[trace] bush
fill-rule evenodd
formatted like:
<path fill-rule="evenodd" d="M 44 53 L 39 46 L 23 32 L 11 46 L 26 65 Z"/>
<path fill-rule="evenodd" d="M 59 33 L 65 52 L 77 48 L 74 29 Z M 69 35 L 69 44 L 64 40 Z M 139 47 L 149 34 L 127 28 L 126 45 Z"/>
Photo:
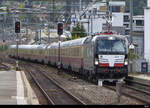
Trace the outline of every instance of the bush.
<path fill-rule="evenodd" d="M 71 33 L 72 35 L 72 39 L 77 39 L 78 38 L 85 37 L 87 35 L 85 29 L 83 25 L 80 25 L 79 23 L 74 27 L 73 28 Z"/>

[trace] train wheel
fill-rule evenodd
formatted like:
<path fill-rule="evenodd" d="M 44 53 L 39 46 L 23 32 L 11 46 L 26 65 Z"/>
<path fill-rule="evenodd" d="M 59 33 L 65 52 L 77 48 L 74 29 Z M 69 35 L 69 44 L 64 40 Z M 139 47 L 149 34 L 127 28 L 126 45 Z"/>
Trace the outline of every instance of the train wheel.
<path fill-rule="evenodd" d="M 90 74 L 88 74 L 88 80 L 90 83 L 92 79 L 92 75 Z"/>
<path fill-rule="evenodd" d="M 44 60 L 43 59 L 41 63 L 44 64 Z"/>
<path fill-rule="evenodd" d="M 68 68 L 68 73 L 71 74 L 72 73 L 71 70 L 72 72 L 70 65 Z"/>
<path fill-rule="evenodd" d="M 48 66 L 50 66 L 50 61 L 48 61 Z"/>

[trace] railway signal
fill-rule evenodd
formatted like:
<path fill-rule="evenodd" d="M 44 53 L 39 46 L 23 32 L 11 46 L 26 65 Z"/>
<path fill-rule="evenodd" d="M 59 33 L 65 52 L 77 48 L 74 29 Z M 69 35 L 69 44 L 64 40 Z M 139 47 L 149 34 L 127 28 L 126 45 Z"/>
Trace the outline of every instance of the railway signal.
<path fill-rule="evenodd" d="M 62 35 L 63 33 L 63 23 L 59 22 L 61 23 L 58 23 L 57 30 L 58 35 Z"/>
<path fill-rule="evenodd" d="M 20 33 L 20 23 L 21 22 L 17 21 L 15 23 L 15 33 L 17 33 L 16 43 L 17 45 L 17 56 L 16 67 L 16 71 L 20 70 L 19 69 L 18 62 L 19 57 L 18 54 L 18 41 L 19 43 L 18 37 L 18 33 Z"/>
<path fill-rule="evenodd" d="M 20 33 L 20 22 L 18 21 L 16 22 L 15 23 L 15 33 Z"/>

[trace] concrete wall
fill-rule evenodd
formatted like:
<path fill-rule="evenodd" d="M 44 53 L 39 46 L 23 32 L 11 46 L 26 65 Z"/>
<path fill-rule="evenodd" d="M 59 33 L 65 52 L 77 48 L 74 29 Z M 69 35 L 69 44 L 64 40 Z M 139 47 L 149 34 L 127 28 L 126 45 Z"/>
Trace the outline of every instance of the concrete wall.
<path fill-rule="evenodd" d="M 107 22 L 103 19 L 101 18 L 97 19 L 93 19 L 92 22 L 93 23 L 92 26 L 92 33 L 101 32 L 102 31 L 102 27 L 103 23 Z M 86 31 L 88 32 L 88 23 L 83 23 L 83 25 Z M 91 19 L 89 19 L 89 35 L 91 32 Z"/>
<path fill-rule="evenodd" d="M 123 26 L 123 21 L 124 17 L 123 19 L 123 13 L 112 13 L 113 17 L 112 26 L 116 26 L 120 27 Z"/>
<path fill-rule="evenodd" d="M 147 6 L 150 7 L 150 0 L 147 0 Z"/>
<path fill-rule="evenodd" d="M 145 19 L 144 26 L 145 24 L 144 31 L 144 55 L 145 59 L 150 60 L 150 9 L 145 9 L 144 12 L 145 16 L 144 19 Z"/>
<path fill-rule="evenodd" d="M 144 26 L 144 57 L 148 63 L 149 66 L 148 67 L 149 73 L 150 71 L 150 7 L 149 9 L 150 5 L 150 0 L 148 0 L 147 4 L 148 2 L 148 8 L 145 8 L 144 13 L 144 21 L 145 19 Z"/>

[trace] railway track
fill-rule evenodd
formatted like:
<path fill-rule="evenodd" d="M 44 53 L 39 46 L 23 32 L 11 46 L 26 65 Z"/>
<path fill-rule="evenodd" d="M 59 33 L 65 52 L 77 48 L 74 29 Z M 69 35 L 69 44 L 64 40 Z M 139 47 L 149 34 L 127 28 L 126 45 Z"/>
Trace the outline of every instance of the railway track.
<path fill-rule="evenodd" d="M 55 81 L 55 79 L 48 77 L 48 76 L 44 70 L 40 68 L 40 67 L 37 63 L 36 65 L 38 66 L 32 65 L 31 67 L 31 63 L 27 62 L 30 63 L 25 65 L 27 65 L 26 68 L 29 73 L 33 75 L 31 75 L 35 80 L 36 84 L 38 85 L 42 92 L 48 100 L 48 98 L 50 98 L 49 103 L 50 104 L 54 105 L 56 104 L 80 104 L 85 105 L 85 103 L 83 102 L 76 102 L 70 103 L 72 102 L 57 103 L 58 101 L 59 100 L 54 100 L 50 99 L 53 97 L 48 95 L 50 94 L 48 92 L 52 93 L 50 92 L 58 93 L 55 91 L 60 91 L 52 88 L 47 88 L 45 89 L 42 85 L 44 84 L 41 84 L 41 81 L 38 81 L 37 76 L 35 79 L 35 74 L 37 74 L 37 71 L 39 75 L 37 75 L 41 77 L 41 76 L 45 77 L 43 79 L 51 80 L 49 81 L 50 82 L 45 85 L 55 85 L 56 87 L 57 81 Z M 149 91 L 144 90 L 144 87 L 142 90 L 137 88 L 138 87 L 128 85 L 124 85 L 122 88 L 122 94 L 128 97 L 134 98 L 135 99 L 139 101 L 144 103 L 145 104 L 150 104 L 150 95 Z M 109 86 L 105 85 L 103 86 L 114 91 L 116 91 L 116 88 L 113 86 Z M 147 86 L 146 84 L 142 83 L 141 83 L 138 85 Z M 131 81 L 132 83 L 135 82 L 138 84 L 139 82 L 132 80 Z M 68 98 L 74 98 L 72 97 L 68 96 L 70 97 Z M 67 99 L 63 98 L 61 100 L 65 99 L 65 100 Z M 55 82 L 55 83 L 53 82 L 54 80 Z M 61 97 L 59 96 L 58 96 L 59 98 Z M 45 74 L 42 73 L 44 72 Z M 77 99 L 72 99 L 75 100 Z M 40 75 L 39 73 L 40 71 Z M 39 86 L 40 85 L 42 86 Z M 62 89 L 61 90 L 62 92 Z M 53 102 L 54 101 L 56 102 Z"/>
<path fill-rule="evenodd" d="M 133 98 L 139 101 L 144 103 L 145 104 L 150 104 L 150 92 L 143 89 L 140 89 L 135 86 L 131 86 L 131 85 L 124 84 L 121 88 L 121 93 L 126 96 L 129 97 Z M 114 91 L 116 91 L 116 87 L 114 86 L 109 86 L 111 85 L 107 86 L 109 85 L 105 85 L 103 86 Z"/>
<path fill-rule="evenodd" d="M 147 91 L 139 89 L 138 88 L 127 85 L 123 85 L 122 90 L 122 94 L 126 96 L 137 100 L 144 103 L 145 104 L 150 104 L 150 93 Z M 105 85 L 103 86 L 114 91 L 116 91 L 116 87 L 115 86 Z M 37 67 L 34 67 L 39 69 L 37 70 L 43 71 L 45 70 L 41 69 L 40 65 L 39 67 L 38 65 Z M 44 75 L 42 71 L 41 73 L 47 78 L 49 77 L 45 74 Z M 56 79 L 50 78 L 53 80 L 57 83 L 58 82 L 54 80 Z M 97 83 L 95 82 L 94 82 L 95 84 Z M 46 73 L 45 71 L 44 73 Z"/>
<path fill-rule="evenodd" d="M 150 104 L 150 92 L 149 92 L 145 90 L 138 89 L 138 88 L 133 86 L 133 87 L 129 85 L 125 84 L 124 86 L 123 84 L 122 91 L 123 89 L 122 94 L 128 97 L 130 97 L 144 103 L 145 104 Z M 116 87 L 112 86 L 108 85 L 110 86 L 105 85 L 103 86 L 114 91 L 116 91 Z M 140 83 L 142 86 L 142 84 L 146 86 L 146 84 Z M 92 82 L 96 84 L 98 82 Z"/>
<path fill-rule="evenodd" d="M 29 66 L 25 67 L 30 74 L 33 79 L 40 89 L 41 91 L 47 99 L 49 104 L 54 105 L 64 105 L 68 104 L 73 105 L 86 105 L 85 103 L 73 95 L 68 91 L 66 90 L 60 85 L 52 78 L 50 76 L 46 75 L 46 71 L 44 74 L 44 71 L 39 68 L 36 65 L 36 67 L 32 65 L 32 69 L 29 70 Z"/>
<path fill-rule="evenodd" d="M 0 63 L 0 71 L 6 71 L 10 70 L 10 67 L 7 65 L 3 63 Z"/>

